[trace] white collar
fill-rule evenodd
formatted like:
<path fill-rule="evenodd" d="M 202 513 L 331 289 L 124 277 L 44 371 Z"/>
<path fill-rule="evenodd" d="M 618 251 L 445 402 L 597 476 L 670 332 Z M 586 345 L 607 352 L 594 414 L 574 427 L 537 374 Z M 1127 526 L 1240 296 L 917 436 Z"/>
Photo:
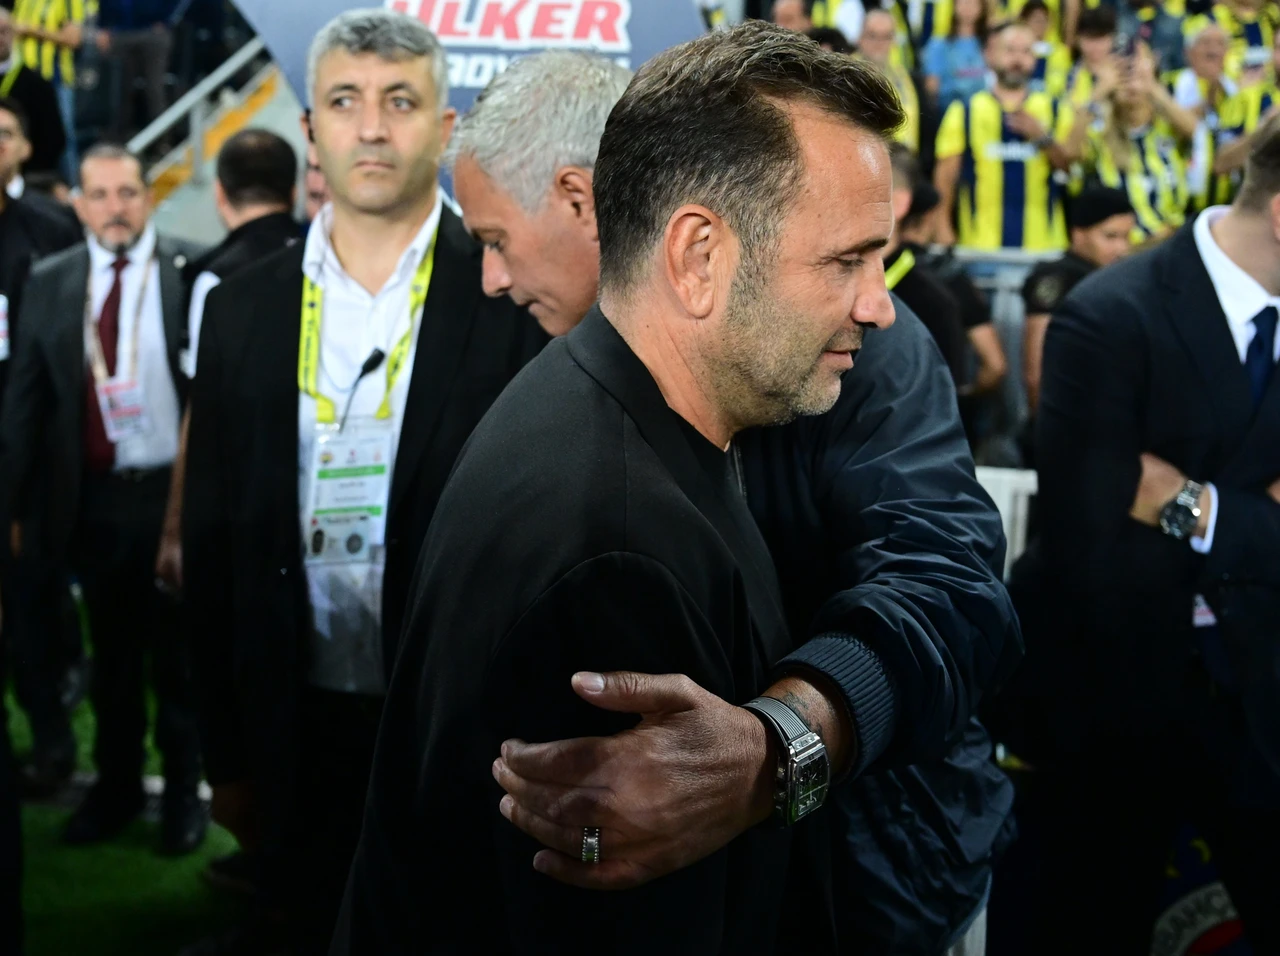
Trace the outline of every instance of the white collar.
<path fill-rule="evenodd" d="M 346 273 L 333 250 L 330 241 L 333 218 L 333 207 L 331 202 L 325 204 L 316 216 L 308 232 L 304 249 L 303 272 L 312 282 L 323 288 L 323 274 L 326 269 L 332 269 L 344 277 Z M 435 205 L 416 236 L 402 255 L 389 283 L 398 280 L 408 281 L 416 270 L 438 229 L 442 213 L 443 201 L 443 190 L 437 185 Z"/>
<path fill-rule="evenodd" d="M 155 254 L 156 234 L 153 224 L 148 223 L 139 239 L 131 249 L 125 254 L 130 264 L 149 261 Z M 117 257 L 115 252 L 106 248 L 90 233 L 88 237 L 88 244 L 91 260 L 91 268 L 95 271 L 109 271 Z"/>
<path fill-rule="evenodd" d="M 1250 328 L 1252 320 L 1268 305 L 1280 305 L 1280 297 L 1272 297 L 1258 282 L 1227 256 L 1214 239 L 1210 227 L 1228 211 L 1229 206 L 1216 206 L 1203 210 L 1194 223 L 1194 236 L 1197 247 L 1228 323 L 1237 337 Z"/>
<path fill-rule="evenodd" d="M 21 199 L 25 190 L 25 181 L 23 176 L 19 173 L 13 177 L 6 188 L 6 193 L 10 198 L 17 199 Z"/>

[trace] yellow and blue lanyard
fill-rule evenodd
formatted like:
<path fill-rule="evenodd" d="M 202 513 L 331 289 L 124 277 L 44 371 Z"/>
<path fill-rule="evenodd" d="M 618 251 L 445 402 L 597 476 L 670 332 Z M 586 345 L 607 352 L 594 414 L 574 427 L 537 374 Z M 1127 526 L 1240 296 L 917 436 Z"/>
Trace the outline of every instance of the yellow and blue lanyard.
<path fill-rule="evenodd" d="M 915 258 L 913 252 L 909 249 L 904 249 L 898 258 L 885 272 L 886 287 L 890 290 L 894 289 L 911 270 L 915 264 Z"/>
<path fill-rule="evenodd" d="M 301 392 L 315 399 L 317 423 L 323 425 L 337 424 L 337 410 L 334 402 L 319 392 L 318 381 L 321 344 L 320 334 L 323 315 L 323 290 L 308 277 L 304 277 L 298 363 L 298 387 Z M 386 391 L 375 417 L 383 421 L 392 417 L 391 394 L 404 369 L 412 344 L 415 325 L 424 309 L 433 273 L 436 238 L 433 237 L 413 279 L 409 307 L 409 328 L 391 351 L 386 367 Z"/>

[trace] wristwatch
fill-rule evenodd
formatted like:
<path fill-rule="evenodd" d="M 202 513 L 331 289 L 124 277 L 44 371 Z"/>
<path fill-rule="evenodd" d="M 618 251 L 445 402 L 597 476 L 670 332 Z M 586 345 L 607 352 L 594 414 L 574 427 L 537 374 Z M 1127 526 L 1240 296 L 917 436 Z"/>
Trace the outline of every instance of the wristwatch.
<path fill-rule="evenodd" d="M 774 808 L 771 820 L 776 826 L 790 826 L 820 808 L 824 803 L 830 781 L 830 763 L 824 743 L 789 706 L 773 698 L 759 697 L 744 705 L 746 709 L 751 710 L 778 739 L 780 744 L 779 758 L 775 781 Z"/>
<path fill-rule="evenodd" d="M 1163 533 L 1181 542 L 1192 536 L 1202 512 L 1198 503 L 1205 486 L 1201 484 L 1189 479 L 1175 498 L 1164 506 L 1159 516 L 1159 525 Z"/>

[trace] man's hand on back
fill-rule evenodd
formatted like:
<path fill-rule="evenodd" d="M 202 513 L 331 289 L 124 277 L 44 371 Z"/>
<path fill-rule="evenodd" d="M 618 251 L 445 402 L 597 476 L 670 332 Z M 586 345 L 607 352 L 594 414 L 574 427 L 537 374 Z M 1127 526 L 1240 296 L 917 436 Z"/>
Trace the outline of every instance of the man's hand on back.
<path fill-rule="evenodd" d="M 771 815 L 777 758 L 776 743 L 755 714 L 720 699 L 682 675 L 575 674 L 573 688 L 585 700 L 604 709 L 643 716 L 637 727 L 608 738 L 584 738 L 541 744 L 506 741 L 492 772 L 507 794 L 499 809 L 511 822 L 549 848 L 534 858 L 534 867 L 560 881 L 588 889 L 632 888 L 701 860 Z M 848 760 L 852 742 L 847 720 L 815 687 L 798 678 L 788 677 L 766 692 L 790 705 L 827 743 L 834 774 Z M 584 827 L 601 828 L 601 863 L 581 862 Z"/>

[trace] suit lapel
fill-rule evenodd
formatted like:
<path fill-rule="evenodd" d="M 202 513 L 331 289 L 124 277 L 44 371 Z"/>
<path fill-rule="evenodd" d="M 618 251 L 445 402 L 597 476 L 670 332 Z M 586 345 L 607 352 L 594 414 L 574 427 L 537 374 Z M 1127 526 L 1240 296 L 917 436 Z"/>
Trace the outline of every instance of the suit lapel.
<path fill-rule="evenodd" d="M 1234 447 L 1234 452 L 1221 470 L 1217 480 L 1228 486 L 1239 487 L 1263 487 L 1270 484 L 1280 472 L 1280 369 L 1273 374 L 1262 402 L 1240 444 Z"/>
<path fill-rule="evenodd" d="M 474 328 L 478 302 L 481 295 L 480 250 L 468 237 L 459 218 L 446 205 L 442 210 L 431 283 L 418 334 L 414 363 L 391 489 L 388 520 L 394 520 L 398 504 L 412 485 L 412 479 L 435 431 L 461 364 L 461 358 Z"/>
<path fill-rule="evenodd" d="M 164 238 L 158 236 L 156 245 L 158 263 L 163 321 L 171 369 L 178 369 L 178 356 L 183 344 L 184 300 L 181 270 L 186 264 L 186 258 L 175 251 Z"/>
<path fill-rule="evenodd" d="M 1165 282 L 1171 293 L 1166 299 L 1167 315 L 1203 381 L 1204 391 L 1221 424 L 1225 448 L 1236 447 L 1243 439 L 1253 419 L 1249 382 L 1221 305 L 1195 243 L 1193 228 L 1189 225 L 1170 240 L 1166 263 Z"/>

